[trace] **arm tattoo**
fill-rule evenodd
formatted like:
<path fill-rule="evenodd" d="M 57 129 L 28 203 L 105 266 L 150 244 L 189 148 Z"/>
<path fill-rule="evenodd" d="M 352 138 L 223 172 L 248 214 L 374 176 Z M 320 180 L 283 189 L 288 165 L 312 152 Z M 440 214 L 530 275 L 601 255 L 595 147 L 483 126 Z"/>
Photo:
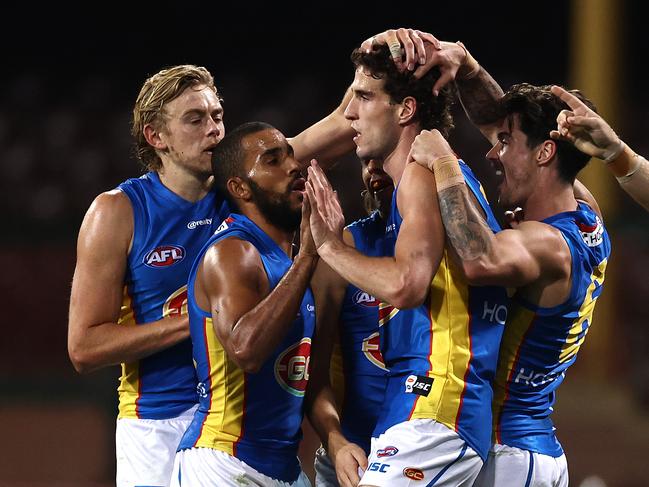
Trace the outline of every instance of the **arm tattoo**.
<path fill-rule="evenodd" d="M 474 260 L 488 252 L 491 246 L 491 231 L 471 200 L 465 185 L 457 185 L 442 190 L 439 194 L 440 209 L 443 222 L 451 244 L 462 260 Z"/>
<path fill-rule="evenodd" d="M 487 71 L 481 68 L 477 76 L 468 80 L 457 80 L 456 83 L 461 103 L 468 117 L 474 125 L 486 125 L 491 124 L 503 118 L 503 114 L 498 101 L 503 97 L 503 90 Z"/>

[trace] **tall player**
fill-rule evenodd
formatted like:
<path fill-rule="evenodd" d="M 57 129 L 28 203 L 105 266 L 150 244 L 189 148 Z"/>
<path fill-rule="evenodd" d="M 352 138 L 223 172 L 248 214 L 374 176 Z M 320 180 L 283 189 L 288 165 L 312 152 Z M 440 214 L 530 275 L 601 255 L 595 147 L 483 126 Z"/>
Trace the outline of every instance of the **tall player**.
<path fill-rule="evenodd" d="M 391 248 L 384 257 L 368 257 L 345 244 L 340 237 L 342 215 L 335 195 L 322 171 L 315 164 L 310 168 L 307 190 L 313 209 L 311 218 L 312 232 L 321 258 L 343 277 L 386 303 L 389 318 L 380 330 L 383 356 L 390 372 L 385 405 L 374 433 L 368 468 L 360 481 L 365 486 L 410 486 L 412 481 L 448 486 L 472 485 L 490 448 L 491 384 L 496 366 L 498 348 L 507 311 L 505 289 L 498 287 L 469 287 L 447 251 L 437 198 L 429 189 L 436 183 L 432 173 L 427 174 L 417 165 L 407 163 L 412 142 L 423 128 L 436 128 L 446 133 L 450 127 L 450 105 L 447 90 L 434 97 L 432 91 L 440 76 L 431 71 L 420 79 L 394 69 L 385 46 L 376 47 L 370 52 L 357 51 L 352 55 L 357 69 L 352 85 L 353 97 L 345 112 L 356 132 L 357 155 L 362 158 L 381 158 L 396 187 L 387 228 Z M 494 231 L 499 228 L 469 168 L 463 164 L 462 174 Z M 457 45 L 453 55 L 463 59 L 464 51 Z"/>

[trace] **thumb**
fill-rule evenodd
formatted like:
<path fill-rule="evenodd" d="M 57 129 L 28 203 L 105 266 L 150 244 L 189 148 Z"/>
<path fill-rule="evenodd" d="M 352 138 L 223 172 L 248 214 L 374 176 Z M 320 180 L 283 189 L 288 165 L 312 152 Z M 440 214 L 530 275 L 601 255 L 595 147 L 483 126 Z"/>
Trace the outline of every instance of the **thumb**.
<path fill-rule="evenodd" d="M 415 162 L 415 158 L 414 156 L 412 146 L 411 149 L 409 151 L 407 158 L 407 164 L 413 162 Z"/>

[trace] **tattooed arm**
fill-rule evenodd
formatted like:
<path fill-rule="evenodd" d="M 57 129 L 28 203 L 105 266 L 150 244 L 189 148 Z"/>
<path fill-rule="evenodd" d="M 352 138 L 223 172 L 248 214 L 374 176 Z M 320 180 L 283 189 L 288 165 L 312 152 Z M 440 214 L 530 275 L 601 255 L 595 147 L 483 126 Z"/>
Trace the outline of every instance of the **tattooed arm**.
<path fill-rule="evenodd" d="M 523 222 L 514 230 L 505 230 L 494 234 L 490 228 L 465 183 L 458 161 L 447 142 L 437 130 L 421 132 L 413 144 L 410 154 L 410 160 L 430 169 L 435 173 L 441 217 L 447 236 L 458 258 L 459 264 L 469 282 L 475 285 L 498 285 L 512 287 L 520 287 L 535 282 L 553 281 L 569 275 L 571 258 L 567 245 L 558 230 L 546 224 L 538 222 Z"/>
<path fill-rule="evenodd" d="M 493 145 L 496 141 L 497 130 L 501 120 L 504 118 L 499 102 L 504 93 L 500 86 L 484 68 L 480 66 L 478 72 L 472 77 L 468 78 L 456 77 L 456 85 L 460 101 L 468 118 Z"/>

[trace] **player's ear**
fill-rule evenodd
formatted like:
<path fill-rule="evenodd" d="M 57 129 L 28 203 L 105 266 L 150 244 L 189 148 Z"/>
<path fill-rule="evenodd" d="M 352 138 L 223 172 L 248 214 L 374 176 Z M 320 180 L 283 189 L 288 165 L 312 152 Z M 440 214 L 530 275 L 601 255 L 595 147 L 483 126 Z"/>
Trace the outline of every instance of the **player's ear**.
<path fill-rule="evenodd" d="M 557 152 L 557 148 L 555 140 L 547 139 L 540 144 L 537 150 L 536 158 L 537 164 L 542 165 L 548 164 L 555 156 Z"/>
<path fill-rule="evenodd" d="M 416 113 L 417 109 L 417 100 L 413 97 L 409 96 L 404 98 L 400 105 L 401 105 L 398 116 L 400 125 L 404 125 L 412 120 Z"/>
<path fill-rule="evenodd" d="M 236 176 L 229 179 L 226 184 L 227 189 L 230 194 L 236 199 L 240 199 L 246 201 L 250 201 L 252 194 L 249 183 L 241 178 Z"/>
<path fill-rule="evenodd" d="M 160 150 L 164 150 L 168 147 L 165 141 L 161 130 L 152 124 L 146 124 L 143 129 L 143 134 L 147 143 L 156 149 Z"/>

